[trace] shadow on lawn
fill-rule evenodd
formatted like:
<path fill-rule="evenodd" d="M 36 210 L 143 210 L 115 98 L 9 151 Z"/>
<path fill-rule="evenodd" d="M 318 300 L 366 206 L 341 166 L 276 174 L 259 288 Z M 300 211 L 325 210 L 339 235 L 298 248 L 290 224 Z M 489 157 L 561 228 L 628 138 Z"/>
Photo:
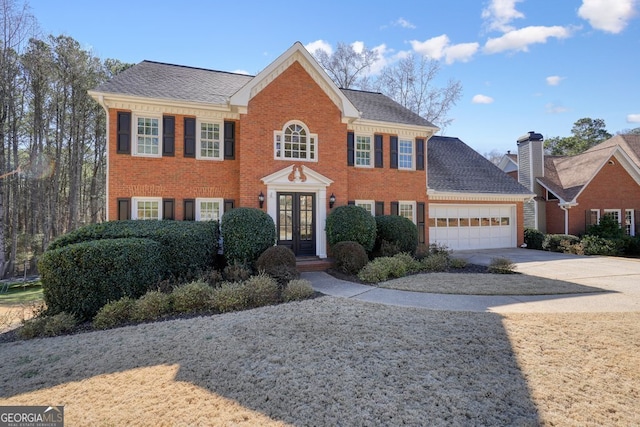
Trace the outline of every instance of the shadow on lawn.
<path fill-rule="evenodd" d="M 188 382 L 278 420 L 295 425 L 539 425 L 539 417 L 499 316 L 492 313 L 446 312 L 394 307 L 327 297 L 218 316 L 145 324 L 108 331 L 5 344 L 0 349 L 1 360 L 12 361 L 13 369 L 3 369 L 0 375 L 0 397 L 5 398 L 105 374 L 164 364 L 180 364 L 175 380 Z"/>

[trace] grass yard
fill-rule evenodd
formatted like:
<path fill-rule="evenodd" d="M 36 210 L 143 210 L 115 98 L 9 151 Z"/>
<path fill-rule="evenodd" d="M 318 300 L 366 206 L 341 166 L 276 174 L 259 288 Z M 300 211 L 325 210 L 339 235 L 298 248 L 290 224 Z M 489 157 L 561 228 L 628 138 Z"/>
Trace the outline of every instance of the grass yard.
<path fill-rule="evenodd" d="M 640 425 L 640 313 L 511 314 L 447 312 L 387 306 L 331 297 L 322 298 L 222 315 L 152 323 L 98 332 L 0 344 L 0 355 L 7 368 L 0 370 L 0 405 L 64 405 L 68 425 L 95 426 L 128 425 L 260 425 L 269 426 L 298 425 L 549 425 Z"/>
<path fill-rule="evenodd" d="M 28 282 L 25 284 L 21 282 L 13 283 L 8 287 L 8 292 L 4 293 L 0 293 L 0 333 L 14 327 L 23 321 L 32 317 L 35 309 L 42 303 L 43 299 L 42 283 L 38 282 Z"/>
<path fill-rule="evenodd" d="M 0 305 L 21 304 L 41 300 L 43 299 L 42 283 L 38 281 L 33 282 L 15 282 L 9 285 L 7 293 L 0 293 Z"/>

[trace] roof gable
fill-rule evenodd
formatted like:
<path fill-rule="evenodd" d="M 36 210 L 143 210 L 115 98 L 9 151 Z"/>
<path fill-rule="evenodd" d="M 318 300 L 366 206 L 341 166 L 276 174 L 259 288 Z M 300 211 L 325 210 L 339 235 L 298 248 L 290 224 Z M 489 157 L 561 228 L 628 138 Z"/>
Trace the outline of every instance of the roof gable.
<path fill-rule="evenodd" d="M 300 42 L 296 42 L 285 52 L 232 95 L 230 101 L 234 105 L 246 108 L 250 100 L 280 75 L 285 70 L 295 62 L 298 62 L 342 112 L 343 117 L 354 118 L 359 118 L 360 114 L 358 110 L 344 94 L 340 90 L 316 61 Z"/>

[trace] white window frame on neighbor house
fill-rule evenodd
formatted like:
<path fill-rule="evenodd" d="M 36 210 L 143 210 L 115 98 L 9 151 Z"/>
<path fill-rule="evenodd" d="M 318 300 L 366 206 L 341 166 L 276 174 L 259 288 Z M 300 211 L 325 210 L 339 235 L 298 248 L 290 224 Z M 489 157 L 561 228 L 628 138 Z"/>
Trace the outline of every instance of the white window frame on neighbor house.
<path fill-rule="evenodd" d="M 206 221 L 215 220 L 219 221 L 222 217 L 224 208 L 224 200 L 221 198 L 196 198 L 196 208 L 195 217 L 196 221 Z M 209 214 L 210 213 L 203 209 L 203 204 L 206 204 L 212 203 L 214 207 L 217 203 L 218 207 L 217 208 L 218 212 L 217 216 Z M 215 206 L 214 209 L 215 212 Z"/>
<path fill-rule="evenodd" d="M 417 224 L 416 211 L 416 201 L 398 201 L 398 215 L 403 216 L 411 220 L 415 224 Z M 410 212 L 410 216 L 407 215 L 408 212 Z"/>
<path fill-rule="evenodd" d="M 197 120 L 197 143 L 196 158 L 203 160 L 223 160 L 224 156 L 224 125 L 222 122 L 201 120 Z M 203 146 L 206 143 L 211 143 L 211 149 L 214 153 L 210 155 L 205 154 Z M 214 126 L 213 130 L 203 129 L 203 126 Z M 212 138 L 206 138 L 208 132 L 213 133 Z M 217 131 L 218 137 L 215 139 L 215 126 L 217 126 Z M 215 155 L 215 146 L 217 144 L 218 155 Z"/>
<path fill-rule="evenodd" d="M 590 209 L 590 213 L 592 214 L 595 213 L 596 215 L 596 220 L 595 224 L 592 223 L 591 225 L 595 225 L 599 224 L 600 220 L 600 210 L 598 209 Z"/>
<path fill-rule="evenodd" d="M 274 159 L 281 160 L 292 160 L 310 162 L 318 162 L 318 139 L 317 135 L 310 132 L 308 127 L 302 121 L 293 120 L 286 123 L 282 130 L 274 131 Z M 305 150 L 293 149 L 293 144 L 303 144 L 302 139 L 304 138 Z M 293 155 L 296 153 L 300 154 L 304 153 L 304 157 Z M 290 150 L 286 148 L 288 144 L 291 144 Z M 288 131 L 292 131 L 289 136 Z M 292 141 L 287 141 L 288 137 Z M 299 134 L 304 133 L 304 135 Z"/>
<path fill-rule="evenodd" d="M 373 135 L 356 134 L 354 137 L 354 165 L 357 167 L 370 168 L 374 166 L 372 160 L 374 155 L 373 148 Z M 368 148 L 359 148 L 364 144 L 368 145 Z"/>
<path fill-rule="evenodd" d="M 415 170 L 415 160 L 416 155 L 415 150 L 415 143 L 413 139 L 400 137 L 398 139 L 398 169 L 405 170 Z M 406 151 L 410 147 L 410 152 Z"/>
<path fill-rule="evenodd" d="M 139 220 L 161 220 L 163 216 L 162 208 L 163 204 L 161 197 L 132 197 L 132 207 L 131 218 Z M 139 203 L 149 204 L 149 207 L 145 206 L 143 210 L 152 209 L 157 210 L 157 216 L 155 217 L 145 215 L 141 216 L 139 214 L 140 210 Z M 155 209 L 152 207 L 155 202 L 156 206 Z"/>
<path fill-rule="evenodd" d="M 373 216 L 375 216 L 375 201 L 371 200 L 355 200 L 355 205 L 361 207 L 371 214 Z"/>
<path fill-rule="evenodd" d="M 635 210 L 633 209 L 625 209 L 625 218 L 623 226 L 624 226 L 625 232 L 626 234 L 630 236 L 634 236 L 636 235 L 635 230 Z"/>
<path fill-rule="evenodd" d="M 162 116 L 144 114 L 134 114 L 134 118 L 132 121 L 132 134 L 134 137 L 132 155 L 144 157 L 162 157 Z M 149 120 L 154 121 L 157 126 L 157 134 L 138 133 L 140 128 L 139 121 L 141 120 Z M 144 141 L 148 140 L 151 141 L 150 147 L 155 148 L 156 153 L 141 152 L 140 147 L 141 138 Z M 141 125 L 146 128 L 146 122 Z M 142 145 L 147 147 L 147 144 Z"/>
<path fill-rule="evenodd" d="M 603 212 L 604 212 L 604 216 L 611 215 L 615 218 L 613 219 L 617 219 L 618 223 L 622 226 L 621 210 L 619 209 L 604 209 Z"/>

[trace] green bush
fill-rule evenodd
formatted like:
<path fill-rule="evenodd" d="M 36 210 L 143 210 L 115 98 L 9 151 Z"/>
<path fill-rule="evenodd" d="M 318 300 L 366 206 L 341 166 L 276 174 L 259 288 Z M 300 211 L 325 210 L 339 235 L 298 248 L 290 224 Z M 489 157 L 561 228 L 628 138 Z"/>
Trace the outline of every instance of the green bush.
<path fill-rule="evenodd" d="M 42 280 L 44 298 L 50 314 L 56 314 L 63 311 L 73 314 L 80 320 L 89 320 L 108 302 L 117 300 L 124 296 L 136 298 L 142 295 L 160 280 L 165 269 L 161 244 L 149 239 L 125 238 L 104 240 L 88 241 L 69 245 L 46 251 L 39 262 L 39 270 Z"/>
<path fill-rule="evenodd" d="M 524 233 L 524 243 L 526 244 L 526 248 L 528 249 L 543 250 L 543 243 L 545 238 L 545 234 L 540 231 L 536 229 L 530 228 L 525 228 Z"/>
<path fill-rule="evenodd" d="M 70 331 L 76 326 L 77 322 L 76 318 L 68 313 L 62 312 L 52 316 L 41 316 L 26 320 L 17 332 L 20 337 L 24 339 L 29 339 L 39 337 L 48 337 L 57 336 Z"/>
<path fill-rule="evenodd" d="M 593 235 L 585 235 L 581 241 L 583 249 L 585 255 L 593 255 L 616 256 L 622 254 L 624 243 L 622 239 L 615 240 L 613 239 L 607 239 Z"/>
<path fill-rule="evenodd" d="M 345 241 L 337 243 L 331 247 L 331 253 L 335 263 L 335 268 L 340 272 L 351 275 L 356 275 L 369 261 L 366 251 L 362 245 L 353 241 Z"/>
<path fill-rule="evenodd" d="M 510 260 L 506 258 L 499 257 L 497 258 L 493 258 L 490 263 L 487 270 L 491 273 L 500 274 L 511 274 L 515 273 L 514 269 L 515 267 L 514 263 Z"/>
<path fill-rule="evenodd" d="M 265 274 L 259 274 L 250 278 L 243 284 L 246 288 L 247 298 L 247 307 L 257 307 L 279 303 L 280 295 L 280 289 L 275 279 Z"/>
<path fill-rule="evenodd" d="M 587 230 L 587 235 L 595 236 L 606 239 L 621 239 L 624 235 L 624 231 L 621 226 L 619 222 L 611 215 L 606 214 L 601 217 L 598 224 L 589 226 Z"/>
<path fill-rule="evenodd" d="M 414 258 L 413 256 L 408 253 L 399 253 L 395 255 L 394 254 L 393 258 L 397 259 L 406 266 L 406 273 L 411 274 L 416 273 L 422 271 L 423 267 L 422 263 Z"/>
<path fill-rule="evenodd" d="M 238 263 L 248 265 L 252 265 L 265 250 L 276 243 L 276 234 L 275 225 L 272 218 L 267 214 L 261 210 L 256 208 L 235 208 L 224 213 L 221 222 L 221 231 L 224 247 L 223 251 L 228 263 Z"/>
<path fill-rule="evenodd" d="M 358 274 L 359 279 L 368 283 L 376 283 L 393 278 L 403 277 L 407 274 L 408 268 L 403 258 L 399 257 L 379 257 L 368 263 Z"/>
<path fill-rule="evenodd" d="M 311 284 L 308 280 L 303 279 L 299 280 L 293 280 L 288 283 L 283 290 L 281 297 L 284 302 L 296 301 L 310 298 L 314 295 L 314 291 Z"/>
<path fill-rule="evenodd" d="M 213 295 L 213 289 L 207 283 L 200 281 L 196 281 L 176 287 L 171 295 L 172 298 L 174 311 L 178 313 L 190 313 L 207 311 L 211 309 L 211 299 Z"/>
<path fill-rule="evenodd" d="M 215 221 L 198 222 L 188 221 L 151 221 L 130 220 L 126 221 L 113 221 L 87 225 L 58 238 L 49 246 L 49 250 L 58 249 L 73 244 L 89 241 L 128 238 L 144 238 L 153 240 L 160 243 L 161 253 L 165 261 L 165 276 L 171 275 L 182 278 L 188 278 L 212 266 L 219 247 L 219 224 Z"/>
<path fill-rule="evenodd" d="M 248 289 L 243 283 L 237 283 L 225 282 L 219 287 L 213 290 L 211 301 L 212 307 L 216 312 L 224 313 L 246 309 L 248 305 Z"/>
<path fill-rule="evenodd" d="M 131 319 L 131 314 L 136 301 L 128 297 L 123 297 L 117 301 L 113 301 L 105 305 L 98 311 L 93 320 L 93 326 L 97 329 L 105 329 L 110 328 L 129 322 Z"/>
<path fill-rule="evenodd" d="M 633 237 L 629 236 L 625 236 L 623 239 L 623 251 L 625 255 L 630 256 L 640 256 L 640 236 L 637 235 Z"/>
<path fill-rule="evenodd" d="M 282 265 L 271 268 L 268 275 L 277 281 L 278 286 L 282 289 L 288 283 L 292 280 L 300 279 L 300 273 L 296 266 L 294 267 Z"/>
<path fill-rule="evenodd" d="M 427 257 L 422 260 L 423 270 L 429 272 L 442 272 L 447 270 L 449 266 L 450 261 L 450 257 L 448 253 L 442 252 L 437 252 L 431 254 Z"/>
<path fill-rule="evenodd" d="M 581 242 L 575 243 L 571 243 L 570 241 L 566 240 L 562 240 L 560 243 L 560 248 L 563 253 L 570 254 L 584 255 L 584 247 L 582 243 Z"/>
<path fill-rule="evenodd" d="M 415 252 L 418 244 L 418 237 L 417 226 L 410 220 L 404 217 L 397 215 L 384 215 L 375 217 L 376 227 L 376 237 L 374 253 L 379 252 L 384 241 L 397 247 L 399 252 L 404 252 L 412 254 Z"/>
<path fill-rule="evenodd" d="M 156 290 L 148 292 L 140 298 L 136 300 L 131 313 L 131 320 L 136 321 L 142 321 L 155 320 L 172 311 L 172 299 L 171 295 Z"/>
<path fill-rule="evenodd" d="M 362 245 L 367 252 L 371 251 L 374 247 L 376 236 L 376 221 L 373 216 L 364 209 L 354 205 L 347 205 L 335 208 L 327 217 L 325 230 L 327 234 L 327 238 L 329 245 L 333 247 L 337 243 L 345 241 L 354 241 Z"/>
<path fill-rule="evenodd" d="M 258 259 L 256 263 L 256 269 L 265 273 L 276 280 L 282 288 L 291 280 L 299 278 L 300 274 L 296 266 L 296 257 L 292 250 L 284 246 L 272 246 L 263 252 Z"/>
<path fill-rule="evenodd" d="M 468 263 L 466 259 L 460 258 L 450 258 L 449 261 L 449 267 L 455 269 L 462 269 L 466 267 Z"/>
<path fill-rule="evenodd" d="M 564 240 L 569 244 L 575 244 L 580 242 L 580 239 L 576 236 L 572 235 L 558 234 L 547 234 L 543 240 L 542 249 L 547 251 L 556 252 L 563 252 L 561 244 Z"/>

